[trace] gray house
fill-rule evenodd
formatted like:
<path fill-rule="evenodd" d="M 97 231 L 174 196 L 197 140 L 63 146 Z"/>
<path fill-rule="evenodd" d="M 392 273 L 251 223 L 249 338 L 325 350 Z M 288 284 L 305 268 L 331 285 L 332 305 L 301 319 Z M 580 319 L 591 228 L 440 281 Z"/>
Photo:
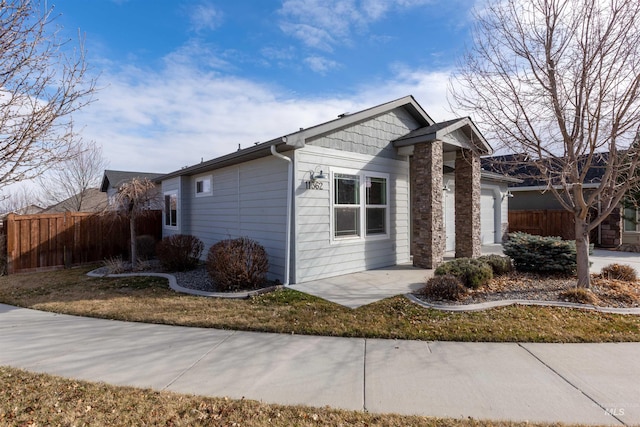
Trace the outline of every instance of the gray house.
<path fill-rule="evenodd" d="M 469 117 L 436 124 L 411 95 L 357 113 L 340 115 L 337 119 L 305 129 L 208 161 L 158 177 L 164 199 L 163 235 L 190 234 L 202 238 L 206 248 L 222 239 L 247 236 L 261 243 L 269 254 L 271 278 L 292 284 L 413 261 L 419 267 L 432 268 L 441 263 L 445 250 L 455 250 L 456 256 L 479 256 L 481 244 L 500 242 L 507 219 L 507 177 L 481 171 L 479 156 L 491 153 L 491 149 Z"/>

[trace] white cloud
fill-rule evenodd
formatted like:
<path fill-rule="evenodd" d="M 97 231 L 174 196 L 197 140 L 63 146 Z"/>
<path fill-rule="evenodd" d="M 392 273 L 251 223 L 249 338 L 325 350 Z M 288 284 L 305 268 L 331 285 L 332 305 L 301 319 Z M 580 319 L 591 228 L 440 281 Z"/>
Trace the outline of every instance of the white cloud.
<path fill-rule="evenodd" d="M 197 4 L 189 4 L 187 11 L 193 31 L 199 33 L 205 31 L 211 31 L 217 29 L 222 24 L 223 18 L 223 13 L 213 6 L 213 5 L 206 2 L 204 2 Z"/>
<path fill-rule="evenodd" d="M 98 95 L 99 100 L 82 110 L 75 120 L 85 126 L 82 132 L 85 140 L 94 140 L 103 146 L 104 153 L 113 169 L 121 169 L 166 172 L 235 151 L 240 143 L 244 148 L 258 141 L 264 141 L 333 119 L 342 112 L 361 110 L 412 93 L 434 120 L 443 120 L 453 117 L 446 110 L 446 87 L 449 73 L 418 70 L 397 66 L 395 79 L 388 81 L 370 81 L 342 96 L 302 98 L 293 96 L 286 90 L 249 80 L 202 70 L 183 64 L 179 67 L 167 66 L 160 70 L 130 68 L 102 76 L 101 82 L 109 84 Z"/>
<path fill-rule="evenodd" d="M 280 27 L 283 32 L 302 41 L 307 46 L 331 52 L 333 46 L 339 43 L 351 43 L 353 31 L 364 31 L 369 24 L 383 19 L 388 12 L 392 10 L 411 8 L 429 3 L 434 0 L 285 0 L 279 12 L 282 17 Z"/>
<path fill-rule="evenodd" d="M 323 57 L 317 56 L 313 56 L 305 58 L 304 62 L 308 65 L 311 70 L 320 74 L 325 74 L 329 71 L 340 67 L 340 64 L 335 61 Z"/>

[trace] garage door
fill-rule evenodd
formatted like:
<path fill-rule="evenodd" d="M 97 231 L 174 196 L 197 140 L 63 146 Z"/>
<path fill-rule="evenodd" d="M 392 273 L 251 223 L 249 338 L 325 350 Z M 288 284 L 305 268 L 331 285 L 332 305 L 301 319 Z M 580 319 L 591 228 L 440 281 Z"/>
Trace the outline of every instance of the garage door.
<path fill-rule="evenodd" d="M 483 189 L 481 192 L 481 238 L 482 244 L 490 244 L 495 243 L 496 230 L 495 217 L 495 198 L 493 190 L 489 190 Z"/>

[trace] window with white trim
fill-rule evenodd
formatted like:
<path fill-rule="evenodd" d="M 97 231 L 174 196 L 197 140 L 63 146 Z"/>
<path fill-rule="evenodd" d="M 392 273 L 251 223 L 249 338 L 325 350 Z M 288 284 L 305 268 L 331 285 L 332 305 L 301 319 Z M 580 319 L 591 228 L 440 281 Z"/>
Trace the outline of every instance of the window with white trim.
<path fill-rule="evenodd" d="M 354 237 L 361 236 L 360 227 L 360 180 L 358 175 L 341 174 L 337 173 L 334 176 L 334 189 L 335 194 L 334 203 L 334 237 Z"/>
<path fill-rule="evenodd" d="M 388 175 L 363 172 L 354 173 L 333 173 L 333 235 L 334 239 L 352 238 L 385 237 L 389 235 Z"/>
<path fill-rule="evenodd" d="M 387 234 L 387 227 L 386 222 L 388 208 L 387 203 L 387 179 L 382 177 L 371 177 L 367 176 L 365 179 L 366 195 L 366 235 Z"/>
<path fill-rule="evenodd" d="M 178 222 L 177 223 L 178 207 L 178 197 L 177 192 L 164 193 L 164 223 L 165 227 L 170 228 L 177 228 Z"/>
<path fill-rule="evenodd" d="M 196 178 L 195 183 L 195 193 L 196 197 L 208 196 L 212 194 L 212 176 L 207 176 Z"/>

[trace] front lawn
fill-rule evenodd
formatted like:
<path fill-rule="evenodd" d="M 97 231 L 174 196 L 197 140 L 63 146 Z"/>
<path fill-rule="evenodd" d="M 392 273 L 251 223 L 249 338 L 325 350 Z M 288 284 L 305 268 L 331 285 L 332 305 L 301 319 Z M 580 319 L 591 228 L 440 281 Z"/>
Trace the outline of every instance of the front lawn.
<path fill-rule="evenodd" d="M 215 299 L 179 294 L 169 289 L 165 279 L 142 277 L 89 279 L 86 275 L 89 267 L 50 272 L 23 274 L 0 277 L 0 302 L 17 306 L 62 313 L 129 321 L 242 330 L 335 336 L 457 341 L 518 342 L 599 342 L 640 341 L 640 316 L 606 314 L 584 310 L 540 307 L 513 306 L 478 312 L 454 313 L 425 309 L 400 296 L 388 299 L 353 310 L 289 289 L 281 290 L 246 300 Z"/>
<path fill-rule="evenodd" d="M 63 379 L 55 376 L 31 373 L 9 367 L 0 367 L 0 425 L 21 426 L 59 425 L 158 426 L 242 426 L 252 427 L 269 426 L 425 426 L 461 427 L 482 426 L 548 426 L 551 424 L 480 421 L 471 419 L 461 420 L 387 414 L 372 414 L 364 412 L 300 406 L 288 406 L 262 403 L 257 401 L 204 397 L 165 392 Z"/>

